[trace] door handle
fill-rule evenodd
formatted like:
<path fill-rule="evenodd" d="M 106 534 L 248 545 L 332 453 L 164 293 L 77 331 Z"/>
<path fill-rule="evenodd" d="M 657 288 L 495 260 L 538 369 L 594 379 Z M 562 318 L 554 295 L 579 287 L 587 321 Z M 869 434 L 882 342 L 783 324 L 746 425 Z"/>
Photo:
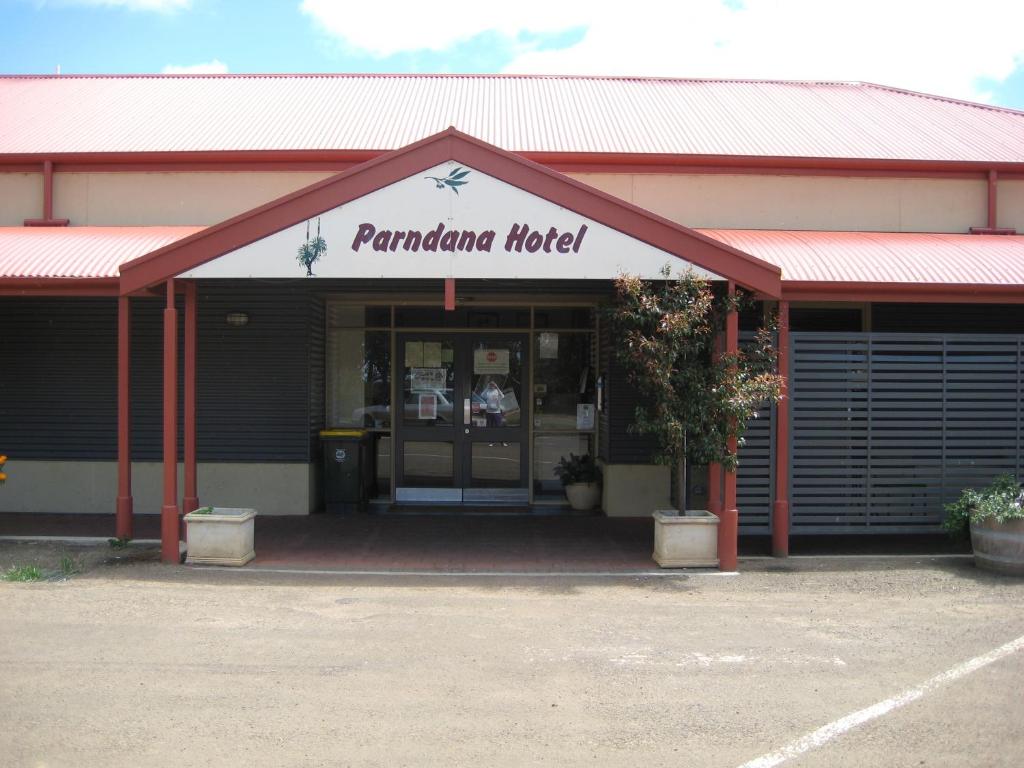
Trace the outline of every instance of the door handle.
<path fill-rule="evenodd" d="M 464 424 L 469 424 L 471 416 L 471 398 L 464 398 Z M 466 433 L 468 434 L 469 430 L 467 428 Z"/>

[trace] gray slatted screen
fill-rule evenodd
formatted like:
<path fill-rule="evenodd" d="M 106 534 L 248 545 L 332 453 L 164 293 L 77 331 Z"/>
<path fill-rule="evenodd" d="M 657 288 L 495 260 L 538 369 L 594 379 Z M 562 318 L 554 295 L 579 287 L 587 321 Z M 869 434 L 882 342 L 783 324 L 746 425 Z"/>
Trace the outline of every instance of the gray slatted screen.
<path fill-rule="evenodd" d="M 757 417 L 749 421 L 744 436 L 744 442 L 738 453 L 739 465 L 737 473 L 737 504 L 739 511 L 739 531 L 743 534 L 771 534 L 771 515 L 774 497 L 774 481 L 773 462 L 775 442 L 773 424 L 775 408 L 766 406 L 758 411 Z M 740 344 L 754 339 L 754 333 L 743 331 L 740 335 Z"/>
<path fill-rule="evenodd" d="M 793 533 L 895 533 L 936 531 L 944 516 L 942 506 L 956 497 L 963 487 L 987 484 L 998 473 L 1020 471 L 1024 405 L 1021 398 L 1024 337 L 1008 335 L 794 333 L 792 337 L 791 380 L 791 516 Z"/>

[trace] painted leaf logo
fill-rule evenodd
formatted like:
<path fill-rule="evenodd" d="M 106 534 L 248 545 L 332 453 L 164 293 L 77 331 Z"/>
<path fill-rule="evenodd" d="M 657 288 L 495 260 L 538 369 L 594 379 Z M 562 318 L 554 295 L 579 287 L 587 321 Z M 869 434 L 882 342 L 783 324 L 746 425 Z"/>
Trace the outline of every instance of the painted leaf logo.
<path fill-rule="evenodd" d="M 456 194 L 458 194 L 458 187 L 468 183 L 464 178 L 471 172 L 468 170 L 463 170 L 460 166 L 450 172 L 448 176 L 443 178 L 430 176 L 424 177 L 435 182 L 437 189 L 449 188 Z"/>

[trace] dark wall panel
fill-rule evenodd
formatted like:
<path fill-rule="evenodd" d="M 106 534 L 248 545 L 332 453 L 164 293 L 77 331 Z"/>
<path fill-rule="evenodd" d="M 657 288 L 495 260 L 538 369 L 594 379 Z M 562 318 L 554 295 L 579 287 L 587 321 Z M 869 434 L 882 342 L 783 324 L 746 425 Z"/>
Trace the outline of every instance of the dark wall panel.
<path fill-rule="evenodd" d="M 323 310 L 306 283 L 292 281 L 286 284 L 205 282 L 199 288 L 199 339 L 197 359 L 198 458 L 203 461 L 309 461 L 314 443 L 311 436 L 322 420 Z M 0 303 L 0 445 L 9 455 L 29 459 L 115 459 L 117 451 L 117 303 L 115 299 L 4 298 Z M 132 300 L 132 455 L 137 461 L 162 459 L 163 301 L 157 298 Z M 182 302 L 179 297 L 179 458 L 183 423 Z M 230 310 L 248 313 L 250 322 L 243 328 L 229 327 L 224 318 Z"/>
<path fill-rule="evenodd" d="M 104 459 L 116 455 L 116 417 L 117 307 L 115 299 L 90 298 L 78 299 L 4 297 L 0 302 L 0 452 L 16 458 L 34 459 L 66 456 L 87 459 Z"/>

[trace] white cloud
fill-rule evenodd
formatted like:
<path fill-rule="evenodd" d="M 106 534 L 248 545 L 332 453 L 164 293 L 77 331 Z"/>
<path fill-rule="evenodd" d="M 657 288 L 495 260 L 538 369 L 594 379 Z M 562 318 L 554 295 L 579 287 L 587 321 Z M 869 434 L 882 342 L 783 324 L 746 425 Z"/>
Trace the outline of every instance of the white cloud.
<path fill-rule="evenodd" d="M 338 0 L 302 0 L 301 10 L 312 17 L 326 32 L 354 48 L 376 56 L 386 56 L 405 51 L 442 51 L 485 31 L 492 31 L 511 38 L 520 32 L 551 32 L 582 26 L 582 13 L 590 5 L 574 0 L 519 0 L 515 3 L 502 5 L 500 11 L 495 10 L 495 4 L 482 0 L 449 0 L 439 3 L 405 0 L 381 0 L 355 3 Z"/>
<path fill-rule="evenodd" d="M 224 74 L 228 72 L 228 68 L 226 64 L 216 59 L 211 60 L 213 61 L 188 65 L 166 65 L 161 72 L 164 74 Z"/>
<path fill-rule="evenodd" d="M 859 80 L 980 101 L 990 97 L 978 83 L 979 77 L 1001 82 L 1024 63 L 1024 4 L 1016 0 L 865 0 L 842 4 L 825 0 L 632 0 L 622 3 L 569 0 L 525 0 L 510 5 L 452 0 L 442 5 L 420 2 L 345 3 L 334 0 L 302 0 L 301 8 L 329 33 L 350 47 L 381 57 L 408 51 L 443 51 L 486 30 L 513 40 L 521 32 L 544 33 L 586 27 L 584 38 L 576 44 L 559 50 L 539 50 L 520 43 L 511 49 L 521 51 L 504 69 L 514 73 L 640 75 L 682 77 L 831 80 Z"/>
<path fill-rule="evenodd" d="M 63 4 L 123 8 L 135 11 L 145 11 L 170 12 L 187 9 L 191 7 L 192 0 L 62 0 Z"/>

